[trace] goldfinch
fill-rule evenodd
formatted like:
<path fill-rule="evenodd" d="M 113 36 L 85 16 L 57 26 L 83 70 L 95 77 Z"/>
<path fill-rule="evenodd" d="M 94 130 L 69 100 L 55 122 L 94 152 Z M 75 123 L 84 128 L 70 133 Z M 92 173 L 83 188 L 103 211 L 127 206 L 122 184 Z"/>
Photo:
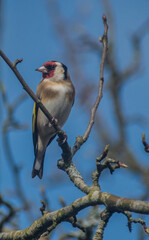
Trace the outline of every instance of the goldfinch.
<path fill-rule="evenodd" d="M 37 90 L 36 94 L 52 116 L 58 120 L 58 124 L 62 127 L 66 121 L 70 113 L 72 106 L 74 102 L 75 94 L 75 90 L 70 78 L 69 74 L 65 65 L 59 62 L 55 61 L 48 61 L 36 70 L 42 73 L 42 79 L 38 86 L 37 85 Z M 41 179 L 43 174 L 43 170 L 44 158 L 47 146 L 52 142 L 56 135 L 56 132 L 45 115 L 38 107 L 36 103 L 34 103 L 33 114 L 32 129 L 33 127 L 33 136 L 34 152 L 35 158 L 32 173 L 32 179 L 37 175 Z"/>

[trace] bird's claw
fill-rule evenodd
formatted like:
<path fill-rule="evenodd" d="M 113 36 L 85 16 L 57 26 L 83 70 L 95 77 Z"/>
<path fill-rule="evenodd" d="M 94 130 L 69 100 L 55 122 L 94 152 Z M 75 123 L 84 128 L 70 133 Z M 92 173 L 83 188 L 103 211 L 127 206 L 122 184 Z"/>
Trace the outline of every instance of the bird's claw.
<path fill-rule="evenodd" d="M 51 124 L 57 124 L 58 122 L 58 120 L 54 117 L 52 117 Z"/>
<path fill-rule="evenodd" d="M 63 145 L 67 140 L 68 137 L 67 136 L 65 132 L 64 131 L 64 136 L 63 137 L 65 138 L 62 139 L 58 137 L 57 140 L 57 141 L 59 145 Z"/>
<path fill-rule="evenodd" d="M 54 117 L 52 117 L 51 122 L 48 122 L 48 127 L 52 127 L 53 125 L 58 123 L 58 120 Z"/>

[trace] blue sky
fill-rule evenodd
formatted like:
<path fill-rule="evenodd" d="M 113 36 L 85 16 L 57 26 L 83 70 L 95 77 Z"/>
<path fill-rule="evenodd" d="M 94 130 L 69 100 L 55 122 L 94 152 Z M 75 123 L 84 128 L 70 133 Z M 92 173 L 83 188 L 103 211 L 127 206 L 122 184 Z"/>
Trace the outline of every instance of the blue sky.
<path fill-rule="evenodd" d="M 52 1 L 30 0 L 5 0 L 3 3 L 3 20 L 2 49 L 13 62 L 18 58 L 23 58 L 23 62 L 18 65 L 18 69 L 28 84 L 34 91 L 41 78 L 40 74 L 34 70 L 41 65 L 48 60 L 57 60 L 66 64 L 70 72 L 74 84 L 76 88 L 76 100 L 70 116 L 64 128 L 68 135 L 69 144 L 73 145 L 76 136 L 83 134 L 88 122 L 88 115 L 84 109 L 79 106 L 78 94 L 82 85 L 72 76 L 75 76 L 73 63 L 69 58 L 67 52 L 69 47 L 64 44 L 65 36 L 61 36 L 57 33 L 56 24 L 57 13 L 52 9 Z M 12 152 L 15 160 L 17 164 L 22 166 L 21 175 L 21 180 L 23 188 L 30 201 L 34 204 L 33 211 L 35 218 L 40 216 L 39 210 L 41 197 L 39 191 L 41 184 L 45 185 L 51 208 L 56 209 L 60 207 L 58 200 L 59 195 L 67 199 L 68 204 L 83 194 L 72 185 L 65 174 L 58 170 L 56 165 L 61 153 L 56 141 L 51 144 L 47 151 L 45 160 L 44 177 L 42 181 L 31 178 L 31 171 L 34 160 L 31 128 L 33 101 L 29 98 L 18 107 L 15 113 L 15 118 L 21 122 L 28 124 L 28 129 L 23 131 L 10 131 L 9 136 Z M 111 1 L 110 1 L 114 19 L 115 26 L 114 33 L 110 31 L 110 21 L 109 24 L 109 36 L 115 35 L 116 58 L 120 69 L 125 69 L 130 63 L 132 56 L 132 46 L 130 42 L 132 33 L 136 32 L 148 16 L 149 3 L 147 0 L 125 1 L 119 0 Z M 101 18 L 104 12 L 104 8 L 100 1 L 90 0 L 74 1 L 65 0 L 58 1 L 60 13 L 63 18 L 65 23 L 64 28 L 66 28 L 73 42 L 77 46 L 80 33 L 85 32 L 92 36 L 92 38 L 98 43 L 98 37 L 102 35 L 103 31 L 103 26 Z M 135 78 L 129 80 L 122 89 L 121 96 L 123 104 L 123 109 L 127 116 L 134 114 L 138 114 L 149 120 L 148 115 L 148 103 L 149 99 L 148 95 L 149 83 L 148 50 L 149 34 L 146 34 L 141 43 L 142 58 L 140 75 Z M 102 190 L 107 191 L 121 196 L 134 197 L 139 197 L 144 189 L 139 178 L 128 172 L 126 177 L 127 170 L 119 170 L 112 176 L 107 174 L 103 176 L 101 180 Z M 89 140 L 75 156 L 74 161 L 84 176 L 89 175 L 94 168 L 93 161 L 99 153 L 96 144 L 97 142 L 96 133 L 94 129 Z M 0 187 L 3 195 L 16 205 L 20 204 L 13 194 L 14 189 L 13 180 L 3 148 L 2 136 L 0 140 L 1 148 L 1 167 Z M 11 103 L 24 92 L 21 85 L 12 72 L 4 62 L 0 60 L 1 67 L 0 76 L 5 86 L 9 101 Z M 82 69 L 86 72 L 90 80 L 98 83 L 99 69 L 99 59 L 95 53 L 90 51 L 86 53 L 82 51 L 77 50 L 77 60 Z M 137 233 L 136 226 L 133 227 L 134 231 L 130 234 L 126 226 L 127 222 L 120 215 L 116 214 L 111 220 L 111 222 L 105 234 L 105 240 L 112 234 L 113 239 L 136 239 Z M 138 159 L 140 159 L 144 165 L 148 165 L 148 157 L 143 151 L 140 141 L 142 132 L 149 132 L 148 124 L 144 126 L 140 126 L 133 124 L 126 129 L 128 142 L 137 153 Z M 105 87 L 104 95 L 99 111 L 104 114 L 111 131 L 115 132 L 115 119 L 109 94 Z M 51 177 L 54 173 L 63 178 L 63 182 L 53 186 Z M 26 218 L 24 218 L 24 214 L 20 213 L 20 224 L 22 228 L 26 227 L 30 224 Z M 1 102 L 2 110 L 2 117 L 0 121 L 1 126 L 6 117 L 6 113 Z M 57 235 L 53 235 L 53 239 L 57 239 Z M 115 233 L 116 226 L 120 229 Z"/>

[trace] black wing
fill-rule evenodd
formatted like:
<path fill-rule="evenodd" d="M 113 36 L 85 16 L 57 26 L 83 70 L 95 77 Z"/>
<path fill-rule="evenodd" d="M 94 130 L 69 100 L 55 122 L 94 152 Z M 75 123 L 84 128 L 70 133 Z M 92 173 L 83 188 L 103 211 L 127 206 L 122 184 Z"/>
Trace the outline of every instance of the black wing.
<path fill-rule="evenodd" d="M 32 129 L 33 137 L 34 151 L 35 156 L 36 155 L 38 148 L 37 150 L 38 147 L 38 143 L 37 145 L 38 141 L 38 134 L 37 125 L 37 121 L 38 107 L 36 103 L 34 103 L 33 111 L 32 124 Z"/>

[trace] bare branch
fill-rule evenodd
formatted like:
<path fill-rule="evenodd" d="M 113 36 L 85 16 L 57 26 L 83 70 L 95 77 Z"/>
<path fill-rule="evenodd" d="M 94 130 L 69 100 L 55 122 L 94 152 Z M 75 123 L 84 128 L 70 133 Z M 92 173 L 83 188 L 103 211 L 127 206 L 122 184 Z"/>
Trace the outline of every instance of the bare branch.
<path fill-rule="evenodd" d="M 91 114 L 89 123 L 87 128 L 83 136 L 76 138 L 76 141 L 72 150 L 72 155 L 73 155 L 80 149 L 81 145 L 85 143 L 86 142 L 88 138 L 94 123 L 95 117 L 96 112 L 103 95 L 102 91 L 103 91 L 104 76 L 103 75 L 104 69 L 104 65 L 106 57 L 108 46 L 108 38 L 107 34 L 108 32 L 108 28 L 107 19 L 105 15 L 103 15 L 102 18 L 103 18 L 104 28 L 104 34 L 102 38 L 100 38 L 100 40 L 103 44 L 103 49 L 100 66 L 100 70 L 99 85 L 98 94 L 96 100 L 92 109 L 91 110 Z"/>
<path fill-rule="evenodd" d="M 97 170 L 93 171 L 92 176 L 92 180 L 93 186 L 95 186 L 99 188 L 100 190 L 99 182 L 98 184 L 99 178 L 103 170 L 107 168 L 109 169 L 111 174 L 115 171 L 115 169 L 122 167 L 125 168 L 129 167 L 125 164 L 120 162 L 120 161 L 110 158 L 107 156 L 109 148 L 109 144 L 108 146 L 107 144 L 102 154 L 97 158 L 96 159 L 96 169 Z M 101 161 L 104 159 L 104 160 L 102 163 Z"/>
<path fill-rule="evenodd" d="M 98 183 L 101 171 L 100 173 L 99 169 L 99 165 L 101 165 L 100 162 L 107 156 L 109 149 L 109 145 L 106 145 L 104 150 L 98 158 L 96 158 L 96 169 L 94 172 L 93 170 L 92 177 L 93 186 L 98 186 L 99 188 L 99 183 Z"/>
<path fill-rule="evenodd" d="M 148 235 L 149 233 L 149 229 L 146 225 L 145 221 L 141 219 L 142 218 L 136 219 L 132 218 L 132 214 L 130 212 L 126 211 L 124 211 L 123 214 L 126 215 L 126 216 L 128 220 L 128 226 L 130 233 L 132 230 L 132 223 L 138 223 L 142 225 L 144 230 Z"/>
<path fill-rule="evenodd" d="M 145 134 L 142 134 L 142 142 L 144 146 L 144 150 L 147 152 L 149 152 L 149 145 L 146 141 L 145 136 L 146 138 Z"/>
<path fill-rule="evenodd" d="M 16 67 L 19 62 L 20 64 L 23 60 L 23 58 L 15 60 L 14 64 L 13 62 L 13 67 Z"/>
<path fill-rule="evenodd" d="M 101 205 L 105 205 L 110 212 L 119 212 L 130 211 L 143 214 L 149 214 L 149 202 L 140 201 L 132 199 L 118 197 L 114 195 L 108 193 L 95 190 L 94 190 L 87 195 L 81 198 L 76 200 L 71 204 L 59 210 L 49 213 L 44 214 L 44 216 L 43 216 L 34 222 L 31 226 L 24 230 L 14 231 L 13 231 L 6 233 L 1 233 L 0 235 L 0 239 L 3 240 L 17 240 L 21 239 L 26 240 L 30 239 L 34 240 L 36 235 L 36 239 L 41 236 L 41 234 L 45 233 L 47 231 L 50 233 L 57 225 L 64 221 L 65 221 L 72 216 L 76 215 L 79 211 L 89 206 Z"/>
<path fill-rule="evenodd" d="M 109 220 L 113 213 L 109 211 L 106 209 L 101 213 L 101 220 L 99 224 L 95 234 L 93 240 L 102 240 L 103 238 L 104 231 L 106 227 Z"/>
<path fill-rule="evenodd" d="M 103 37 L 99 40 L 103 43 L 103 51 L 100 66 L 100 71 L 99 86 L 97 98 L 91 111 L 91 114 L 89 123 L 87 128 L 83 136 L 84 137 L 80 136 L 76 138 L 76 141 L 71 152 L 72 152 L 72 156 L 80 149 L 81 145 L 85 143 L 87 140 L 89 136 L 91 130 L 94 123 L 95 115 L 100 102 L 103 94 L 102 92 L 103 88 L 104 76 L 103 78 L 104 66 L 105 61 L 108 45 L 108 36 L 107 38 L 108 31 L 108 27 L 107 20 L 105 15 L 103 15 L 104 31 Z M 58 163 L 58 167 L 63 170 L 68 174 L 71 181 L 73 181 L 76 186 L 84 192 L 87 193 L 89 193 L 90 189 L 91 188 L 87 187 L 82 178 L 80 174 L 77 170 L 75 166 L 72 161 L 71 162 L 69 158 L 69 161 L 65 162 L 67 161 L 60 160 Z"/>

